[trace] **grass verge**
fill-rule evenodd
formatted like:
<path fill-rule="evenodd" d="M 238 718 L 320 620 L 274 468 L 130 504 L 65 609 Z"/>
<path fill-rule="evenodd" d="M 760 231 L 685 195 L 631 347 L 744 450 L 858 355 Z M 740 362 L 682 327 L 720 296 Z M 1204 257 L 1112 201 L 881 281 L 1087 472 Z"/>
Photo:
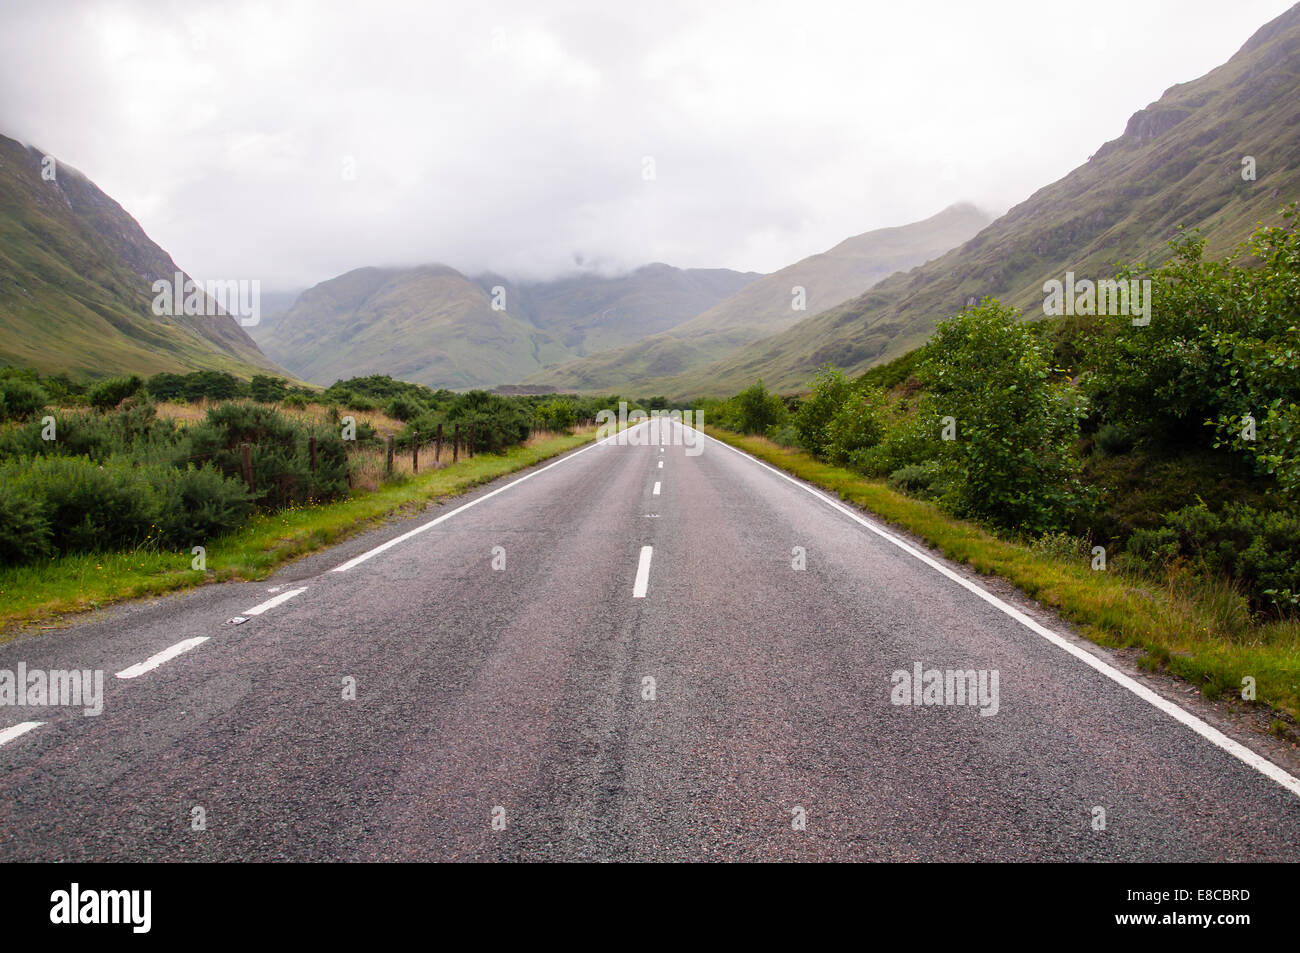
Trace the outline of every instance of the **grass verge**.
<path fill-rule="evenodd" d="M 708 434 L 866 509 L 922 539 L 949 558 L 986 575 L 1000 576 L 1074 623 L 1086 637 L 1107 647 L 1141 649 L 1140 665 L 1151 670 L 1165 670 L 1198 686 L 1209 699 L 1222 695 L 1240 697 L 1245 677 L 1255 679 L 1256 701 L 1284 716 L 1272 729 L 1281 736 L 1295 738 L 1292 728 L 1300 714 L 1300 622 L 1242 623 L 1231 607 L 1237 605 L 1214 586 L 1171 578 L 1167 586 L 1117 573 L 1091 570 L 1091 556 L 1045 554 L 1026 543 L 1000 537 L 983 527 L 948 516 L 932 503 L 904 495 L 882 482 L 817 460 L 807 454 L 759 437 L 746 437 L 708 426 Z"/>
<path fill-rule="evenodd" d="M 195 541 L 206 548 L 206 572 L 193 570 L 191 553 L 162 552 L 143 548 L 133 552 L 69 554 L 41 562 L 0 569 L 0 633 L 11 635 L 17 628 L 43 622 L 55 628 L 62 616 L 136 598 L 147 597 L 213 582 L 262 579 L 286 562 L 334 544 L 397 515 L 419 512 L 431 502 L 462 493 L 476 486 L 556 456 L 595 439 L 594 427 L 566 435 L 547 435 L 498 455 L 481 455 L 401 480 L 335 503 L 296 508 L 256 516 L 237 531 L 209 541 Z"/>

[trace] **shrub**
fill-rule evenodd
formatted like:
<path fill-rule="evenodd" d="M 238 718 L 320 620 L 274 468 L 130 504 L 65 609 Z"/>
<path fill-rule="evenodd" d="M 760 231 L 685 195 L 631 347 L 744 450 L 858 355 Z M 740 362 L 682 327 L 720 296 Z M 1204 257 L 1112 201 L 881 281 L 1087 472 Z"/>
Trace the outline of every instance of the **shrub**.
<path fill-rule="evenodd" d="M 59 552 L 82 552 L 131 547 L 151 536 L 160 512 L 157 493 L 141 471 L 123 460 L 99 464 L 87 458 L 42 457 L 26 463 L 11 480 L 18 494 L 41 501 L 43 514 L 50 528 L 50 543 Z"/>
<path fill-rule="evenodd" d="M 1105 424 L 1098 431 L 1096 437 L 1096 445 L 1099 450 L 1109 456 L 1120 456 L 1132 450 L 1134 443 L 1132 432 L 1129 428 L 1121 424 Z"/>
<path fill-rule="evenodd" d="M 895 488 L 905 492 L 914 493 L 928 489 L 935 480 L 936 472 L 934 467 L 923 464 L 908 464 L 892 472 L 888 478 L 888 483 Z"/>
<path fill-rule="evenodd" d="M 829 429 L 832 421 L 845 402 L 850 390 L 850 384 L 842 372 L 828 363 L 818 372 L 809 395 L 802 403 L 793 417 L 793 425 L 798 434 L 800 444 L 810 453 L 821 458 L 826 458 L 830 444 Z"/>
<path fill-rule="evenodd" d="M 163 545 L 184 549 L 237 528 L 253 511 L 252 500 L 241 480 L 223 476 L 215 467 L 206 465 L 184 469 L 160 468 L 157 477 L 161 509 L 157 519 L 158 536 Z"/>
<path fill-rule="evenodd" d="M 941 441 L 940 453 L 955 481 L 945 503 L 959 515 L 971 515 L 1036 534 L 1061 526 L 1075 500 L 1070 444 L 1076 435 L 1081 408 L 1062 383 L 1053 382 L 1047 348 L 1031 328 L 1018 322 L 1015 312 L 988 298 L 979 304 L 940 324 L 926 346 L 919 372 L 940 415 L 955 419 L 956 439 Z M 937 437 L 942 420 L 933 420 Z"/>
<path fill-rule="evenodd" d="M 48 555 L 51 533 L 49 522 L 46 518 L 40 499 L 19 490 L 9 482 L 12 474 L 4 472 L 5 479 L 0 484 L 0 565 L 17 564 Z"/>
<path fill-rule="evenodd" d="M 339 430 L 332 428 L 311 429 L 285 417 L 273 408 L 263 404 L 232 402 L 220 404 L 210 409 L 205 420 L 190 428 L 190 454 L 176 463 L 212 463 L 225 477 L 242 477 L 241 444 L 250 443 L 256 501 L 260 506 L 274 509 L 294 504 L 335 499 L 346 495 L 348 488 L 347 452 Z M 312 473 L 307 452 L 307 438 L 314 434 L 317 438 L 317 469 Z M 357 427 L 358 440 L 369 435 L 361 426 Z"/>
<path fill-rule="evenodd" d="M 183 375 L 165 372 L 150 376 L 147 385 L 147 391 L 154 400 L 171 401 L 225 400 L 248 396 L 252 387 L 226 372 L 204 370 Z"/>
<path fill-rule="evenodd" d="M 888 430 L 883 440 L 874 446 L 854 454 L 853 466 L 861 472 L 870 476 L 885 476 L 909 465 L 918 465 L 933 461 L 939 452 L 939 446 L 934 429 L 930 423 L 937 416 L 931 413 L 925 400 L 920 400 L 916 414 L 897 420 Z"/>
<path fill-rule="evenodd" d="M 427 408 L 409 396 L 400 395 L 393 398 L 388 402 L 385 412 L 388 416 L 403 422 L 407 422 L 426 412 Z"/>
<path fill-rule="evenodd" d="M 785 405 L 778 395 L 769 393 L 760 378 L 753 386 L 733 397 L 736 424 L 740 432 L 747 434 L 765 434 L 769 428 L 783 423 L 787 415 Z"/>
<path fill-rule="evenodd" d="M 283 400 L 287 394 L 287 383 L 283 379 L 262 375 L 253 375 L 249 387 L 251 398 L 259 402 L 272 403 Z"/>
<path fill-rule="evenodd" d="M 577 417 L 574 405 L 571 401 L 563 399 L 554 399 L 538 405 L 535 410 L 535 418 L 539 426 L 547 430 L 555 432 L 568 432 L 576 425 Z"/>
<path fill-rule="evenodd" d="M 35 382 L 21 378 L 14 377 L 0 380 L 0 420 L 25 420 L 46 406 L 49 400 L 49 396 L 45 389 Z"/>
<path fill-rule="evenodd" d="M 871 449 L 881 441 L 884 431 L 881 415 L 882 394 L 872 389 L 857 389 L 848 395 L 824 431 L 826 438 L 826 455 L 833 462 L 841 465 L 849 463 L 864 451 Z"/>
<path fill-rule="evenodd" d="M 1285 614 L 1300 608 L 1300 517 L 1278 510 L 1263 511 L 1244 504 L 1230 504 L 1217 514 L 1203 505 L 1189 506 L 1168 515 L 1163 526 L 1153 530 L 1138 530 L 1131 535 L 1125 545 L 1126 564 L 1153 575 L 1181 562 L 1196 576 L 1225 578 L 1239 585 L 1249 600 L 1252 611 Z"/>
<path fill-rule="evenodd" d="M 137 375 L 110 378 L 96 384 L 88 391 L 88 398 L 91 405 L 99 410 L 110 410 L 116 407 L 125 399 L 141 392 L 144 387 L 144 381 Z"/>
<path fill-rule="evenodd" d="M 415 422 L 415 428 L 427 436 L 435 430 L 438 423 L 443 423 L 446 438 L 450 439 L 452 428 L 459 424 L 462 440 L 468 441 L 472 427 L 475 453 L 498 453 L 527 439 L 531 433 L 532 418 L 524 403 L 518 400 L 479 390 L 457 395 L 440 414 L 426 416 Z"/>

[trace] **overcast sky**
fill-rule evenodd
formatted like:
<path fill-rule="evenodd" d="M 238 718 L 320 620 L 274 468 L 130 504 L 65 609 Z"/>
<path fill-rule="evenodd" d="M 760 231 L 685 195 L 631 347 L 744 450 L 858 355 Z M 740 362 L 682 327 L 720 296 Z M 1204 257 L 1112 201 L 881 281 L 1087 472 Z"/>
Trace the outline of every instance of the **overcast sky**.
<path fill-rule="evenodd" d="M 359 266 L 440 261 L 470 272 L 494 269 L 515 277 L 542 277 L 584 266 L 611 270 L 647 262 L 768 272 L 865 230 L 922 219 L 961 199 L 1001 212 L 1079 164 L 1171 85 L 1196 78 L 1230 57 L 1258 28 L 1290 6 L 1281 0 L 1161 0 L 882 2 L 547 2 L 84 2 L 0 0 L 0 129 L 78 168 L 123 205 L 180 265 L 199 278 L 261 278 L 265 291 L 303 287 Z"/>

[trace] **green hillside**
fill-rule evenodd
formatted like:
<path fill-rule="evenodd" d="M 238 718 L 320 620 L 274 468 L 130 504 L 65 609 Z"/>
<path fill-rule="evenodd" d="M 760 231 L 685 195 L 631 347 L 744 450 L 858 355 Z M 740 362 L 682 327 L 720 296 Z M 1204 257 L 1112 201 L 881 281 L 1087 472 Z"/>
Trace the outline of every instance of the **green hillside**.
<path fill-rule="evenodd" d="M 743 273 L 725 269 L 682 269 L 656 262 L 623 275 L 608 277 L 584 274 L 562 277 L 549 281 L 514 284 L 496 276 L 479 276 L 476 281 L 487 290 L 498 284 L 508 289 L 511 310 L 554 336 L 575 355 L 582 356 L 628 345 L 681 324 L 762 278 L 756 273 Z"/>
<path fill-rule="evenodd" d="M 1300 197 L 1300 8 L 1294 8 L 1259 30 L 1231 60 L 1200 79 L 1172 87 L 1155 103 L 1131 116 L 1123 136 L 1102 146 L 1083 166 L 1031 196 L 960 247 L 910 272 L 895 274 L 862 295 L 700 369 L 642 385 L 648 391 L 685 395 L 733 393 L 760 377 L 770 386 L 790 392 L 806 387 L 816 369 L 829 361 L 855 374 L 925 342 L 937 323 L 953 314 L 969 299 L 991 295 L 1025 310 L 1027 316 L 1041 315 L 1043 282 L 1071 270 L 1081 277 L 1107 277 L 1118 260 L 1157 262 L 1168 258 L 1167 242 L 1181 225 L 1201 228 L 1209 240 L 1209 253 L 1223 253 L 1250 234 L 1257 222 L 1278 223 L 1278 209 Z M 1243 156 L 1256 158 L 1256 181 L 1242 179 Z"/>
<path fill-rule="evenodd" d="M 969 204 L 957 204 L 928 219 L 905 226 L 880 229 L 849 238 L 828 251 L 814 255 L 757 280 L 684 323 L 624 348 L 545 370 L 529 382 L 554 386 L 560 389 L 655 390 L 657 379 L 706 365 L 754 341 L 785 330 L 807 316 L 849 300 L 888 275 L 936 257 L 975 234 L 990 221 L 988 216 Z M 794 310 L 792 288 L 804 288 L 804 310 Z"/>
<path fill-rule="evenodd" d="M 490 387 L 522 381 L 544 368 L 599 349 L 620 346 L 689 319 L 759 277 L 721 269 L 681 269 L 655 263 L 623 275 L 578 274 L 546 282 L 516 282 L 491 274 L 470 278 L 442 264 L 398 269 L 362 268 L 322 283 L 303 293 L 290 310 L 254 333 L 267 354 L 307 379 L 326 385 L 340 378 L 381 372 L 435 387 L 457 388 Z M 494 287 L 504 288 L 504 310 L 492 309 Z"/>
<path fill-rule="evenodd" d="M 178 269 L 168 254 L 152 242 L 131 216 L 80 173 L 66 165 L 56 164 L 53 182 L 42 178 L 42 152 L 0 135 L 0 363 L 34 367 L 43 372 L 95 376 L 127 372 L 224 370 L 246 378 L 256 373 L 283 373 L 252 341 L 234 318 L 226 315 L 186 317 L 156 316 L 151 309 L 154 279 L 172 280 Z"/>

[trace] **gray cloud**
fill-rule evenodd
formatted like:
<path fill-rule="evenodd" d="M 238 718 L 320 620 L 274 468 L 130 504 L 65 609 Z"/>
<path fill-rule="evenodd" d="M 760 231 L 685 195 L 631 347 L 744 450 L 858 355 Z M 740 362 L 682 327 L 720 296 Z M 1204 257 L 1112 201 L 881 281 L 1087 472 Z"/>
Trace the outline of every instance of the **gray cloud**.
<path fill-rule="evenodd" d="M 122 203 L 181 265 L 201 277 L 259 277 L 267 288 L 304 286 L 357 266 L 442 261 L 464 270 L 541 277 L 571 269 L 577 260 L 612 270 L 652 261 L 769 271 L 867 229 L 917 220 L 963 198 L 1000 211 L 1075 167 L 1169 85 L 1199 76 L 1230 56 L 1261 24 L 1288 8 L 1283 0 L 1241 0 L 1233 6 L 1157 0 L 1130 11 L 1128 0 L 1097 0 L 1080 20 L 1073 4 L 1046 11 L 1040 2 L 697 4 L 521 3 L 5 3 L 0 12 L 0 128 L 77 166 Z M 643 158 L 653 158 L 655 179 L 643 179 Z"/>

